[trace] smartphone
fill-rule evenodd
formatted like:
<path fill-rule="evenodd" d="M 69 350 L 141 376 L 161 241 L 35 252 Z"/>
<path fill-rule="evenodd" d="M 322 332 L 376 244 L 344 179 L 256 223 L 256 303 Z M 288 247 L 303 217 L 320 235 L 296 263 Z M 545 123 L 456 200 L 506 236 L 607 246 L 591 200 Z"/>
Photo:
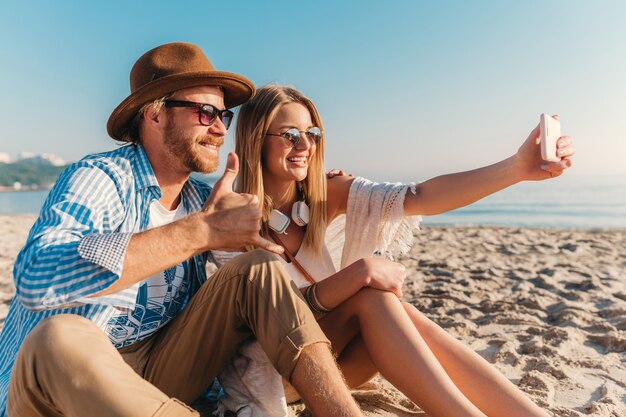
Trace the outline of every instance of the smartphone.
<path fill-rule="evenodd" d="M 556 154 L 557 150 L 556 144 L 561 135 L 561 129 L 559 120 L 554 119 L 553 117 L 543 112 L 540 117 L 540 128 L 541 150 L 542 159 L 548 161 L 558 161 L 562 159 Z"/>

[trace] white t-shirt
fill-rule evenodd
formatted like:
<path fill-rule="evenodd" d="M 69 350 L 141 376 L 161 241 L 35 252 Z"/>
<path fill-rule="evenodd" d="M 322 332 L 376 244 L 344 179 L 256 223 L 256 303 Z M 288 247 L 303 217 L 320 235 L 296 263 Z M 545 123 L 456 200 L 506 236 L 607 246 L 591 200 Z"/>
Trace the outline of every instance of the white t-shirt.
<path fill-rule="evenodd" d="M 122 343 L 126 345 L 143 339 L 151 335 L 159 328 L 178 315 L 186 300 L 189 289 L 189 283 L 184 281 L 185 271 L 188 263 L 182 263 L 173 267 L 155 274 L 142 281 L 139 289 L 136 308 L 131 311 L 125 311 L 116 315 L 108 322 L 107 327 L 110 338 L 114 344 Z M 151 202 L 148 229 L 165 225 L 185 217 L 187 213 L 181 200 L 176 210 L 168 210 L 157 201 Z"/>

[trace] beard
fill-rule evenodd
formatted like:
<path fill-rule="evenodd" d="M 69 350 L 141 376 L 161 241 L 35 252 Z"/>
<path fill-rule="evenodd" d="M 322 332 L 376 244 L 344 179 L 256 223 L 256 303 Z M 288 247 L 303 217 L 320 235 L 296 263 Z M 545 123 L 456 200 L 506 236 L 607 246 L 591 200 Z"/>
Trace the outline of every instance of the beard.
<path fill-rule="evenodd" d="M 168 152 L 177 159 L 188 169 L 193 172 L 210 173 L 217 171 L 219 162 L 219 158 L 217 154 L 209 156 L 202 155 L 199 149 L 203 144 L 210 145 L 215 145 L 219 148 L 224 142 L 224 136 L 208 135 L 192 136 L 180 128 L 170 121 L 166 129 L 166 134 L 164 144 Z"/>

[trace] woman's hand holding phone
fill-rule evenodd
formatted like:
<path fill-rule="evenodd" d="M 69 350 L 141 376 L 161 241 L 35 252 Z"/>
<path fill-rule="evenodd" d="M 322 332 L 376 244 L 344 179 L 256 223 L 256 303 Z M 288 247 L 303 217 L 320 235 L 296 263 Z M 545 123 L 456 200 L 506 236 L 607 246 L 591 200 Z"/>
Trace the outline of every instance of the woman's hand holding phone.
<path fill-rule="evenodd" d="M 543 180 L 560 176 L 567 168 L 571 167 L 572 162 L 569 158 L 575 153 L 575 149 L 571 146 L 572 138 L 568 136 L 560 136 L 560 127 L 559 119 L 557 115 L 549 117 L 544 125 L 548 127 L 548 135 L 553 135 L 546 139 L 545 145 L 542 144 L 542 121 L 531 131 L 528 137 L 519 149 L 515 156 L 520 174 L 522 180 Z M 549 139 L 552 143 L 547 143 Z M 555 138 L 556 133 L 559 136 Z M 544 115 L 540 117 L 543 119 Z"/>

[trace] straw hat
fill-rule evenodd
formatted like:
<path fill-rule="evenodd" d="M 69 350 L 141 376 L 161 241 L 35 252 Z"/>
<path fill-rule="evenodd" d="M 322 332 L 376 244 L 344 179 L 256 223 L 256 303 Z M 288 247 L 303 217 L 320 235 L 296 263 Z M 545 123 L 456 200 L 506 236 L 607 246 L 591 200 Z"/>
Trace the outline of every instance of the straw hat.
<path fill-rule="evenodd" d="M 155 48 L 147 52 L 137 60 L 130 73 L 130 86 L 131 94 L 114 109 L 107 123 L 108 134 L 114 139 L 122 140 L 130 121 L 144 104 L 177 90 L 192 87 L 209 85 L 223 87 L 225 106 L 229 108 L 239 105 L 249 100 L 255 94 L 255 85 L 245 77 L 229 72 L 217 71 L 199 47 L 186 43 L 169 43 Z"/>

